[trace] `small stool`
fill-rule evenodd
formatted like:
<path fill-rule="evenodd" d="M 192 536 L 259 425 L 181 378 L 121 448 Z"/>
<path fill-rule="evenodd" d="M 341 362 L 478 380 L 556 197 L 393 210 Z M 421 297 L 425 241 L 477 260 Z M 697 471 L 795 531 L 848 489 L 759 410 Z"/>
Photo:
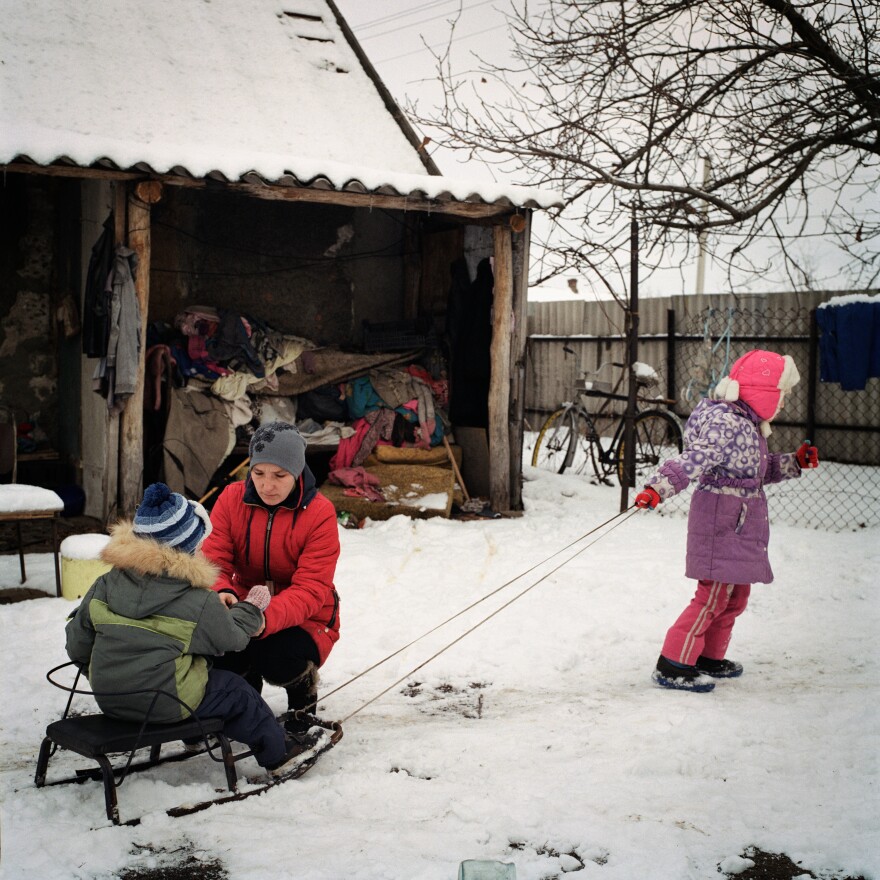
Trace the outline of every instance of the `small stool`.
<path fill-rule="evenodd" d="M 16 525 L 22 585 L 26 580 L 26 574 L 21 527 L 21 522 L 38 519 L 51 519 L 52 541 L 55 568 L 56 596 L 62 596 L 57 529 L 58 519 L 65 503 L 55 492 L 40 487 L 23 484 L 0 484 L 0 522 L 12 522 Z"/>
<path fill-rule="evenodd" d="M 109 571 L 113 567 L 100 559 L 100 553 L 110 540 L 109 535 L 99 534 L 80 534 L 66 537 L 60 546 L 62 595 L 69 600 L 78 600 L 82 598 L 98 577 Z"/>

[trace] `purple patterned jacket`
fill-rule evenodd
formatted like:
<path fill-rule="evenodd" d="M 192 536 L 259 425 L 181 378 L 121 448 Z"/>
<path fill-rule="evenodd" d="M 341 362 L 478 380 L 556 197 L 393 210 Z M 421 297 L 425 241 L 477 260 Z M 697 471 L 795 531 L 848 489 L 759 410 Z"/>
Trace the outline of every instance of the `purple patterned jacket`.
<path fill-rule="evenodd" d="M 732 583 L 772 582 L 773 576 L 768 557 L 769 527 L 767 503 L 763 485 L 801 476 L 795 453 L 768 453 L 767 441 L 760 432 L 760 419 L 745 402 L 704 399 L 697 405 L 687 422 L 684 434 L 685 450 L 678 456 L 667 461 L 646 482 L 665 500 L 682 491 L 694 480 L 698 480 L 689 509 L 686 567 L 686 577 Z"/>

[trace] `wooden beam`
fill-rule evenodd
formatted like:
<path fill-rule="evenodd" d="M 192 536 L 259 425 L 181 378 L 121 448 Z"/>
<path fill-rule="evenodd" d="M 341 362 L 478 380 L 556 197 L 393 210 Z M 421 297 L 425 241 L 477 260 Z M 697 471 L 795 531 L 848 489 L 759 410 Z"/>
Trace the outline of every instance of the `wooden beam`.
<path fill-rule="evenodd" d="M 120 461 L 119 514 L 125 517 L 133 516 L 143 492 L 144 455 L 143 450 L 143 406 L 145 375 L 145 349 L 149 303 L 149 285 L 151 258 L 151 213 L 149 205 L 132 195 L 128 201 L 128 246 L 136 252 L 138 260 L 135 288 L 140 314 L 140 335 L 141 343 L 139 351 L 138 380 L 134 392 L 127 401 L 121 417 L 120 445 L 119 452 Z"/>
<path fill-rule="evenodd" d="M 467 218 L 496 217 L 512 213 L 511 207 L 478 202 L 443 201 L 413 196 L 312 189 L 307 187 L 257 185 L 246 183 L 230 183 L 229 187 L 234 190 L 242 191 L 259 198 L 309 203 L 330 204 L 373 209 L 399 210 L 405 212 L 418 212 L 459 216 Z"/>
<path fill-rule="evenodd" d="M 490 503 L 494 511 L 506 511 L 510 509 L 511 498 L 510 483 L 510 444 L 508 426 L 510 410 L 511 376 L 510 364 L 511 338 L 513 330 L 513 287 L 512 234 L 509 224 L 499 225 L 493 228 L 494 256 L 493 332 L 490 357 L 491 367 L 488 408 L 489 472 Z"/>
<path fill-rule="evenodd" d="M 414 195 L 399 195 L 342 191 L 305 186 L 281 185 L 234 181 L 221 181 L 175 175 L 154 174 L 108 169 L 60 165 L 48 166 L 13 163 L 0 167 L 5 172 L 49 176 L 136 182 L 155 181 L 165 185 L 199 189 L 218 188 L 242 192 L 261 199 L 347 206 L 361 208 L 394 210 L 458 216 L 472 220 L 500 218 L 515 215 L 517 209 L 509 205 L 428 198 Z"/>
<path fill-rule="evenodd" d="M 143 180 L 135 184 L 134 193 L 138 200 L 147 205 L 151 206 L 161 201 L 164 191 L 163 184 L 157 180 Z"/>
<path fill-rule="evenodd" d="M 511 412 L 508 427 L 510 442 L 510 468 L 511 508 L 518 510 L 522 508 L 522 462 L 526 383 L 525 375 L 526 365 L 526 348 L 528 336 L 527 313 L 529 250 L 531 223 L 531 210 L 511 217 L 510 225 L 513 232 L 513 303 L 512 307 L 514 319 L 511 348 Z"/>

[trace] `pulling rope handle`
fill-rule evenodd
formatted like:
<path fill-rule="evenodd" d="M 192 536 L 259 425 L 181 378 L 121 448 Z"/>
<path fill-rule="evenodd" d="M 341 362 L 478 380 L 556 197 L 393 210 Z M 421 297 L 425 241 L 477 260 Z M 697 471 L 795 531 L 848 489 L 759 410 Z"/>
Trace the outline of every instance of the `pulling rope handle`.
<path fill-rule="evenodd" d="M 544 560 L 461 611 L 397 651 L 329 693 L 325 697 L 337 692 L 358 678 L 400 653 L 408 647 L 462 614 L 551 559 L 625 514 L 625 518 L 541 577 L 456 638 L 396 681 L 344 717 L 340 723 L 346 722 L 355 715 L 409 678 L 439 656 L 567 564 L 594 544 L 609 534 L 639 510 L 634 505 L 617 514 Z"/>

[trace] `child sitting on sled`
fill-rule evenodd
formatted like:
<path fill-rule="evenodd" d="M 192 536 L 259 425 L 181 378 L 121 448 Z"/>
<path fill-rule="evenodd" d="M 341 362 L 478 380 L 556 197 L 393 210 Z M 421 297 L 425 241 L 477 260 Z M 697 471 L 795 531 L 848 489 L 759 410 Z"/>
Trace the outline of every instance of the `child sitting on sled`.
<path fill-rule="evenodd" d="M 698 483 L 690 503 L 685 577 L 698 580 L 695 596 L 668 632 L 652 679 L 662 687 L 704 692 L 714 689 L 712 678 L 730 678 L 742 675 L 743 665 L 725 658 L 735 619 L 745 610 L 753 582 L 771 583 L 773 576 L 768 558 L 769 528 L 767 502 L 762 485 L 800 477 L 802 469 L 818 467 L 818 450 L 805 441 L 795 453 L 769 453 L 766 438 L 771 432 L 770 423 L 783 407 L 785 396 L 800 379 L 792 357 L 756 349 L 739 358 L 714 390 L 715 398 L 701 400 L 685 425 L 685 452 L 667 461 L 646 482 L 646 488 L 635 497 L 636 507 L 654 509 L 659 503 L 684 490 L 695 479 Z"/>
<path fill-rule="evenodd" d="M 189 717 L 222 717 L 225 736 L 247 744 L 259 764 L 274 775 L 283 775 L 303 748 L 287 735 L 260 694 L 238 674 L 211 668 L 211 656 L 243 649 L 265 626 L 263 611 L 271 599 L 266 586 L 255 586 L 242 601 L 228 609 L 212 589 L 219 571 L 199 550 L 212 527 L 205 509 L 158 482 L 148 488 L 132 522 L 122 521 L 111 529 L 111 539 L 100 556 L 114 568 L 96 580 L 66 626 L 66 647 L 69 657 L 86 673 L 102 713 L 122 720 L 143 721 L 149 712 L 149 723 L 173 723 Z M 153 704 L 156 689 L 175 696 L 160 695 Z"/>

